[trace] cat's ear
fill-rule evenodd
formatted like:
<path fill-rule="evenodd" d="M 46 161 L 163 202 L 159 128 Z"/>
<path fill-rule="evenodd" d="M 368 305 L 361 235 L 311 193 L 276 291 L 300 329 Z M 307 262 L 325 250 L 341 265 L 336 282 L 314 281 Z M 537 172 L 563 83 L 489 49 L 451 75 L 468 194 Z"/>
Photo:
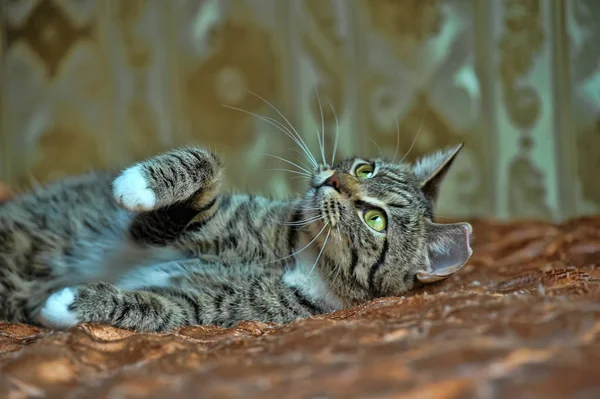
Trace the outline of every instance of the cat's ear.
<path fill-rule="evenodd" d="M 432 283 L 441 280 L 458 271 L 464 266 L 472 254 L 472 250 L 470 244 L 472 228 L 469 223 L 443 224 L 439 224 L 427 221 L 427 247 L 429 263 L 424 270 L 417 271 L 416 278 L 423 283 Z"/>
<path fill-rule="evenodd" d="M 443 180 L 457 155 L 465 144 L 461 144 L 451 149 L 436 152 L 419 159 L 415 164 L 413 170 L 420 184 L 422 190 L 428 199 L 434 204 L 439 194 L 439 188 Z"/>

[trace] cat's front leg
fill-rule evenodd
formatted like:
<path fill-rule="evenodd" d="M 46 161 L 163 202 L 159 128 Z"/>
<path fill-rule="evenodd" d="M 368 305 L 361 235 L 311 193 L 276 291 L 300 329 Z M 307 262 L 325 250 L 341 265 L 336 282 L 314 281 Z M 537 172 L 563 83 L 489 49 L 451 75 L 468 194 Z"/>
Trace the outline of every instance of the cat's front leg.
<path fill-rule="evenodd" d="M 152 332 L 169 330 L 176 327 L 187 325 L 194 316 L 190 314 L 169 297 L 158 295 L 152 292 L 140 290 L 122 290 L 110 284 L 102 283 L 96 283 L 73 287 L 67 287 L 51 295 L 46 301 L 37 319 L 40 324 L 50 328 L 63 329 L 71 327 L 83 322 L 93 322 L 113 325 L 117 327 Z"/>
<path fill-rule="evenodd" d="M 217 155 L 202 148 L 189 147 L 162 154 L 124 170 L 113 182 L 113 196 L 116 202 L 128 210 L 138 212 L 130 225 L 129 231 L 136 242 L 164 245 L 176 239 L 192 221 L 200 222 L 210 217 L 215 212 L 219 205 L 217 200 L 220 186 L 224 173 L 222 162 Z"/>
<path fill-rule="evenodd" d="M 132 211 L 150 211 L 168 207 L 177 204 L 182 204 L 199 210 L 212 201 L 217 193 L 223 177 L 224 168 L 219 157 L 214 153 L 199 147 L 187 147 L 164 153 L 125 169 L 113 182 L 113 195 L 116 202 L 123 207 Z"/>

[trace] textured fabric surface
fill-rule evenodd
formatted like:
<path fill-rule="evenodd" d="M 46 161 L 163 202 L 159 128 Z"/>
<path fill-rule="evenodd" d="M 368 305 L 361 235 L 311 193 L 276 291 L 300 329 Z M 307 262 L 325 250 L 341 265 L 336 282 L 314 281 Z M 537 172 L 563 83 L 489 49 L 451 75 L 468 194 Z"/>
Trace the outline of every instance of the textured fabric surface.
<path fill-rule="evenodd" d="M 185 328 L 166 334 L 140 334 L 99 325 L 82 325 L 67 332 L 55 332 L 22 325 L 0 324 L 0 397 L 21 398 L 27 395 L 64 398 L 129 397 L 183 398 L 200 397 L 323 398 L 328 397 L 479 398 L 596 398 L 600 397 L 600 282 L 600 217 L 571 221 L 559 226 L 535 222 L 504 223 L 474 222 L 475 236 L 474 255 L 466 267 L 451 279 L 401 298 L 383 298 L 356 308 L 283 326 L 244 323 L 227 330 L 210 327 Z"/>
<path fill-rule="evenodd" d="M 12 191 L 9 186 L 1 182 L 0 183 L 0 202 L 6 201 L 7 200 L 13 195 Z"/>

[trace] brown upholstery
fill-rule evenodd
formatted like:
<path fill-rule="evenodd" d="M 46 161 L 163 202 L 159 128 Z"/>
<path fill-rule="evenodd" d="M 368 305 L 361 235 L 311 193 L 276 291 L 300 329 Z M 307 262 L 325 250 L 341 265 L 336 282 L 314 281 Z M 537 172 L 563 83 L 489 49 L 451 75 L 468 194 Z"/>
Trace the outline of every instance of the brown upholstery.
<path fill-rule="evenodd" d="M 9 199 L 13 194 L 11 189 L 5 184 L 1 182 L 0 183 L 0 203 L 5 201 Z"/>
<path fill-rule="evenodd" d="M 596 270 L 600 260 L 600 221 L 600 217 L 572 221 L 558 227 L 536 222 L 522 222 L 503 225 L 489 222 L 475 222 L 475 253 L 469 264 L 454 277 L 404 298 L 380 299 L 361 307 L 283 326 L 246 323 L 230 330 L 208 327 L 185 328 L 169 334 L 138 334 L 105 326 L 83 325 L 68 332 L 54 332 L 22 325 L 0 324 L 0 398 L 21 398 L 25 394 L 77 398 L 112 397 L 163 397 L 167 398 L 208 397 L 315 398 L 319 397 L 488 398 L 600 398 L 600 272 Z"/>

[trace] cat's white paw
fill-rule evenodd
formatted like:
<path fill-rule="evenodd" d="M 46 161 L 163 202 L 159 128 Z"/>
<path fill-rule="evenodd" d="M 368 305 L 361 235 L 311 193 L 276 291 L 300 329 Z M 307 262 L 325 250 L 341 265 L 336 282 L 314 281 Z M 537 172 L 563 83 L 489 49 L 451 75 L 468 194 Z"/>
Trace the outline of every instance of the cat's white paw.
<path fill-rule="evenodd" d="M 43 325 L 50 328 L 68 328 L 77 325 L 79 322 L 75 313 L 70 308 L 75 299 L 75 290 L 67 287 L 49 296 L 44 305 L 40 313 L 38 321 Z"/>
<path fill-rule="evenodd" d="M 154 209 L 157 201 L 155 193 L 148 187 L 148 183 L 142 172 L 142 166 L 137 165 L 127 169 L 118 177 L 113 181 L 113 196 L 115 200 L 120 205 L 125 208 L 132 211 L 148 211 Z"/>

